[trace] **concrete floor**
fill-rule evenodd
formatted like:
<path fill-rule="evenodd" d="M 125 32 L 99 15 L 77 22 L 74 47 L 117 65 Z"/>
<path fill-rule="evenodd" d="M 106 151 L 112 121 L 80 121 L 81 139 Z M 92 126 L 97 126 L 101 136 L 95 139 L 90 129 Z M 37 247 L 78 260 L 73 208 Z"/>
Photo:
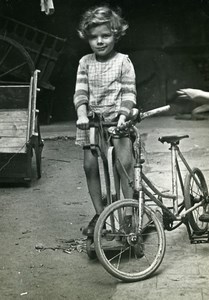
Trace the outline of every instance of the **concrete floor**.
<path fill-rule="evenodd" d="M 109 299 L 114 300 L 209 300 L 209 244 L 191 244 L 184 225 L 172 232 L 166 231 L 167 248 L 163 262 L 151 278 L 140 282 L 124 284 L 120 282 L 107 273 L 98 261 L 88 259 L 85 251 L 77 251 L 86 245 L 79 228 L 87 225 L 94 212 L 87 189 L 82 166 L 83 150 L 74 145 L 75 131 L 75 122 L 67 122 L 41 126 L 42 137 L 46 140 L 42 157 L 43 167 L 42 178 L 38 181 L 34 178 L 30 188 L 13 186 L 8 188 L 1 187 L 0 224 L 0 300 L 26 299 L 35 300 L 57 300 L 61 299 L 74 300 L 105 300 Z M 173 117 L 157 117 L 144 120 L 139 126 L 144 142 L 146 163 L 144 169 L 147 175 L 159 189 L 170 191 L 170 154 L 168 150 L 168 145 L 158 142 L 158 136 L 173 134 L 189 134 L 190 138 L 181 142 L 181 148 L 190 165 L 201 168 L 209 184 L 209 141 L 208 136 L 209 120 L 195 121 L 189 121 L 177 120 Z M 72 249 L 70 241 L 78 241 L 77 247 Z"/>
<path fill-rule="evenodd" d="M 182 226 L 173 232 L 166 232 L 167 246 L 166 254 L 162 264 L 156 274 L 151 278 L 141 282 L 125 284 L 121 283 L 117 284 L 116 291 L 111 299 L 115 300 L 138 299 L 155 300 L 159 299 L 174 300 L 204 300 L 209 299 L 209 244 L 205 243 L 201 244 L 191 244 L 185 227 Z M 168 149 L 168 145 L 158 142 L 158 137 L 165 135 L 181 135 L 188 134 L 189 138 L 180 142 L 181 149 L 191 166 L 199 167 L 203 172 L 208 183 L 209 183 L 209 130 L 209 119 L 196 121 L 188 120 L 176 120 L 175 117 L 170 116 L 168 117 L 157 117 L 144 120 L 139 126 L 143 135 L 144 145 L 146 149 L 145 153 L 146 163 L 145 169 L 148 176 L 158 187 L 166 190 L 170 190 L 170 155 Z M 61 127 L 63 131 L 62 133 L 73 137 L 75 132 L 73 122 L 59 127 L 58 133 L 61 134 Z M 43 128 L 43 135 L 47 136 L 48 132 L 54 125 Z"/>

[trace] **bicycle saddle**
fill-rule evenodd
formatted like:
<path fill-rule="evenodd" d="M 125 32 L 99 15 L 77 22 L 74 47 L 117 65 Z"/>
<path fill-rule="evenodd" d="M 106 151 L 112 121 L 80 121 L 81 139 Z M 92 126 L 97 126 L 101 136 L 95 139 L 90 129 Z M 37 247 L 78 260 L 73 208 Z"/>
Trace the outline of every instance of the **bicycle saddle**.
<path fill-rule="evenodd" d="M 162 143 L 166 142 L 172 144 L 178 144 L 181 139 L 187 138 L 190 136 L 188 135 L 182 135 L 180 136 L 175 135 L 171 136 L 164 136 L 159 138 L 158 140 Z"/>

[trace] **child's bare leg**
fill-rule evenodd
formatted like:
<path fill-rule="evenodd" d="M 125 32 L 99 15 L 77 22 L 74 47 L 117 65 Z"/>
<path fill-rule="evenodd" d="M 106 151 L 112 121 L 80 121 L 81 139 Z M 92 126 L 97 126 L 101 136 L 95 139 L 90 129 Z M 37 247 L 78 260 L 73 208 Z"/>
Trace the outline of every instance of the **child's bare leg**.
<path fill-rule="evenodd" d="M 116 167 L 120 178 L 122 190 L 124 198 L 128 199 L 132 199 L 133 197 L 133 190 L 131 185 L 130 184 L 130 180 L 134 180 L 134 164 L 132 148 L 132 144 L 131 140 L 127 137 L 122 138 L 118 139 L 113 139 L 114 146 L 115 148 Z M 131 220 L 132 210 L 129 206 L 126 211 L 126 216 L 124 220 L 125 223 L 127 223 L 127 228 L 131 227 L 130 226 Z M 126 175 L 123 169 L 124 168 L 127 174 Z"/>
<path fill-rule="evenodd" d="M 100 214 L 103 210 L 101 184 L 99 173 L 99 168 L 98 161 L 97 157 L 93 155 L 90 149 L 84 149 L 84 169 L 86 176 L 87 184 L 88 188 L 91 198 L 93 204 L 96 212 L 96 214 Z"/>
<path fill-rule="evenodd" d="M 124 198 L 127 198 L 132 199 L 133 197 L 133 190 L 131 186 L 130 187 L 129 179 L 134 180 L 134 170 L 133 163 L 134 163 L 133 159 L 132 144 L 131 140 L 127 137 L 123 138 L 117 139 L 113 139 L 114 148 L 115 148 L 116 163 L 116 167 L 120 177 L 121 185 Z M 127 175 L 126 175 L 123 170 L 121 164 L 125 168 Z M 127 176 L 128 175 L 129 178 L 127 178 Z"/>

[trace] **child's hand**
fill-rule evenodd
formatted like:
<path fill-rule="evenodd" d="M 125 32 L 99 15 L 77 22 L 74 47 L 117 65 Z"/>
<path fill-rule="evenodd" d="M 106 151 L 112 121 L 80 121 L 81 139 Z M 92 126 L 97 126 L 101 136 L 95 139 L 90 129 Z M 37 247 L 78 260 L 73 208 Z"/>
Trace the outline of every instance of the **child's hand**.
<path fill-rule="evenodd" d="M 124 124 L 126 120 L 126 116 L 124 115 L 120 115 L 118 122 L 117 127 L 119 127 Z"/>
<path fill-rule="evenodd" d="M 76 123 L 76 126 L 80 129 L 82 130 L 89 129 L 89 121 L 88 117 L 84 116 L 80 117 L 79 117 Z"/>

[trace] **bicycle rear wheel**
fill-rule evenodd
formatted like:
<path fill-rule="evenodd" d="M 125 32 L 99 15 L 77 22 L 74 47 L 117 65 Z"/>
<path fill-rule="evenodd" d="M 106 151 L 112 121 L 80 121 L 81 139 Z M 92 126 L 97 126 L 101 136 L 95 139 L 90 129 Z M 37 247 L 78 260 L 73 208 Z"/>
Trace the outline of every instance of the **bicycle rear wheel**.
<path fill-rule="evenodd" d="M 94 245 L 97 256 L 103 266 L 110 274 L 119 279 L 128 282 L 138 281 L 149 277 L 160 265 L 163 259 L 166 245 L 163 227 L 153 211 L 148 206 L 144 206 L 143 223 L 142 229 L 139 234 L 138 226 L 139 216 L 138 201 L 131 199 L 126 199 L 124 200 L 120 200 L 110 205 L 103 211 L 98 220 L 95 228 L 94 237 Z M 125 222 L 128 216 L 130 223 Z"/>
<path fill-rule="evenodd" d="M 207 197 L 208 197 L 208 190 L 207 186 L 206 181 L 203 174 L 200 169 L 196 168 L 195 167 L 192 171 L 199 185 L 197 184 L 191 174 L 192 173 L 188 173 L 185 178 L 184 190 L 185 196 L 184 194 L 185 202 L 185 208 L 188 209 L 190 208 Z M 188 220 L 191 226 L 191 227 L 196 234 L 202 234 L 207 230 L 208 226 L 208 224 L 199 220 L 199 216 L 203 214 L 205 212 L 208 205 L 206 202 L 205 204 L 198 207 L 188 214 Z"/>

